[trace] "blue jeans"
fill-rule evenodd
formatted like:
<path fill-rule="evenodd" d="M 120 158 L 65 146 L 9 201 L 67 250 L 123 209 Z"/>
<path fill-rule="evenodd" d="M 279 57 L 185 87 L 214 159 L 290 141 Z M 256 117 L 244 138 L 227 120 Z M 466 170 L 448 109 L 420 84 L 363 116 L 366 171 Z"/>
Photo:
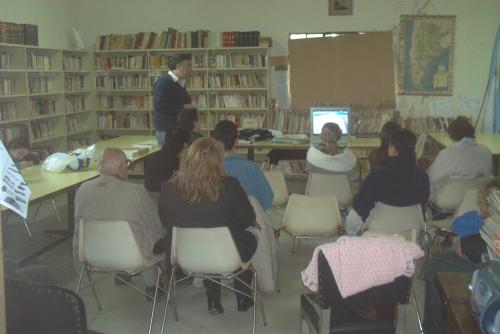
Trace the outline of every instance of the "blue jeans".
<path fill-rule="evenodd" d="M 443 301 L 437 287 L 437 283 L 436 272 L 443 272 L 471 273 L 477 268 L 470 262 L 461 258 L 453 252 L 436 255 L 432 257 L 427 265 L 425 276 L 425 310 L 423 327 L 426 334 L 440 334 L 444 333 L 444 322 Z"/>
<path fill-rule="evenodd" d="M 158 142 L 158 144 L 161 148 L 163 146 L 165 142 L 166 132 L 165 130 L 155 130 L 155 134 Z"/>

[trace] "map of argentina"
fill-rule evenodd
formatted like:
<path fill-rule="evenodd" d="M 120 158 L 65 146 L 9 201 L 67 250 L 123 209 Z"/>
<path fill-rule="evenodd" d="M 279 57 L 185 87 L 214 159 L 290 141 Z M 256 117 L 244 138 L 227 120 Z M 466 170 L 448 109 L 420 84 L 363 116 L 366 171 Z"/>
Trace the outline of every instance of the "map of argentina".
<path fill-rule="evenodd" d="M 453 81 L 453 57 L 455 22 L 455 16 L 401 16 L 399 42 L 399 62 L 398 66 L 399 86 L 399 94 L 440 95 L 452 95 Z"/>

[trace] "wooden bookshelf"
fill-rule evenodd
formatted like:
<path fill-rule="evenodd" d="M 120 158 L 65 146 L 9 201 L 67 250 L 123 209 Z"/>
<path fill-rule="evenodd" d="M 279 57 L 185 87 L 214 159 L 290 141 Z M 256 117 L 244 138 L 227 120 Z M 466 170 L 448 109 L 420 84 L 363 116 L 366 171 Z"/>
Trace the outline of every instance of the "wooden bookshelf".
<path fill-rule="evenodd" d="M 202 131 L 208 132 L 219 120 L 228 119 L 235 121 L 239 126 L 243 124 L 257 124 L 261 127 L 268 127 L 269 115 L 269 82 L 268 47 L 232 47 L 225 48 L 140 49 L 122 50 L 99 50 L 95 52 L 94 73 L 96 77 L 96 99 L 97 127 L 99 135 L 107 135 L 115 130 L 121 132 L 129 130 L 133 133 L 141 132 L 152 134 L 154 130 L 152 96 L 155 81 L 168 73 L 168 65 L 173 56 L 180 53 L 191 53 L 193 63 L 193 72 L 187 82 L 186 87 L 194 105 L 198 109 L 202 124 Z M 115 128 L 103 126 L 102 116 L 111 113 L 116 116 L 123 113 L 136 114 L 149 114 L 149 122 L 147 127 L 138 126 L 129 129 L 121 127 Z M 242 122 L 242 120 L 254 117 L 255 122 Z M 136 83 L 128 86 L 129 82 Z"/>
<path fill-rule="evenodd" d="M 0 44 L 0 139 L 6 144 L 10 139 L 20 136 L 26 137 L 35 152 L 41 152 L 43 157 L 53 152 L 77 148 L 75 137 L 84 137 L 80 142 L 86 144 L 94 143 L 96 137 L 94 103 L 93 54 L 88 51 L 42 48 L 26 45 Z M 1 83 L 11 80 L 7 88 L 3 87 Z"/>

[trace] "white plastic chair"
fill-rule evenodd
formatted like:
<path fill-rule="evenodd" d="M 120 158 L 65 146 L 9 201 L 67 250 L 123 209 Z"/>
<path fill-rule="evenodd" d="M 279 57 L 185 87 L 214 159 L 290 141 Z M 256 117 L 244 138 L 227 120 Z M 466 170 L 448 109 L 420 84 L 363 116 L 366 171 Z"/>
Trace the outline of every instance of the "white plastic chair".
<path fill-rule="evenodd" d="M 227 227 L 207 228 L 185 228 L 173 227 L 171 255 L 172 270 L 167 295 L 167 301 L 165 307 L 161 330 L 162 334 L 164 331 L 166 316 L 170 299 L 174 308 L 175 321 L 178 319 L 175 298 L 176 283 L 175 278 L 176 270 L 180 269 L 189 277 L 198 277 L 203 279 L 207 279 L 237 293 L 253 299 L 253 317 L 252 332 L 255 333 L 256 329 L 256 309 L 257 299 L 259 302 L 264 325 L 267 325 L 264 309 L 260 292 L 257 273 L 250 263 L 243 263 L 230 232 Z M 216 280 L 217 279 L 239 279 L 238 275 L 247 269 L 252 271 L 253 275 L 253 279 L 252 286 L 248 286 L 251 290 L 252 295 L 249 295 L 230 286 Z"/>
<path fill-rule="evenodd" d="M 273 191 L 273 201 L 272 205 L 277 208 L 282 207 L 287 203 L 289 197 L 286 183 L 284 175 L 282 171 L 278 169 L 274 170 L 271 170 L 263 172 L 270 186 Z"/>
<path fill-rule="evenodd" d="M 448 179 L 432 194 L 431 199 L 432 206 L 437 209 L 441 211 L 448 212 L 454 212 L 459 206 L 462 201 L 463 197 L 465 193 L 468 189 L 479 189 L 481 185 L 481 180 L 478 178 L 471 179 Z"/>
<path fill-rule="evenodd" d="M 91 278 L 90 272 L 107 273 L 125 273 L 129 275 L 136 275 L 147 269 L 156 268 L 157 274 L 154 296 L 150 296 L 143 290 L 122 279 L 120 276 L 114 275 L 115 278 L 118 279 L 130 287 L 153 299 L 153 304 L 149 327 L 149 333 L 151 333 L 153 318 L 158 295 L 160 276 L 162 271 L 160 264 L 166 259 L 162 256 L 158 256 L 150 259 L 144 257 L 141 253 L 129 224 L 124 221 L 87 221 L 79 220 L 79 259 L 83 263 L 76 289 L 78 295 L 84 271 L 85 272 L 100 311 L 101 307 L 97 294 L 94 283 Z"/>
<path fill-rule="evenodd" d="M 334 196 L 311 196 L 296 194 L 292 194 L 289 199 L 283 218 L 281 229 L 293 238 L 292 249 L 292 253 L 295 253 L 295 243 L 297 239 L 312 238 L 327 238 L 335 235 L 338 231 L 341 224 L 341 216 L 336 197 Z"/>
<path fill-rule="evenodd" d="M 421 205 L 415 205 L 403 207 L 398 207 L 385 204 L 381 202 L 376 202 L 375 205 L 366 221 L 366 229 L 373 232 L 387 234 L 396 234 L 413 229 L 419 232 L 422 230 L 426 230 L 424 217 Z"/>
<path fill-rule="evenodd" d="M 415 150 L 416 158 L 417 160 L 421 158 L 424 154 L 426 141 L 428 136 L 427 133 L 424 132 L 419 135 L 415 146 Z"/>
<path fill-rule="evenodd" d="M 331 195 L 336 197 L 338 204 L 341 208 L 346 209 L 351 205 L 353 197 L 351 186 L 348 178 L 348 174 L 340 173 L 331 173 L 327 174 L 313 173 L 309 173 L 309 174 L 306 186 L 305 195 L 312 196 L 327 196 Z"/>

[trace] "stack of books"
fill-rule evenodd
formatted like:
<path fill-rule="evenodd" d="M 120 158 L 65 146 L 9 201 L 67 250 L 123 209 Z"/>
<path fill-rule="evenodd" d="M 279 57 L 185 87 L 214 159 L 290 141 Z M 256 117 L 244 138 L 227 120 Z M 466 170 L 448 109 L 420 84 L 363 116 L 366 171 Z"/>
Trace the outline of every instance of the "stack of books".
<path fill-rule="evenodd" d="M 143 89 L 147 89 L 149 84 L 149 77 L 146 75 L 130 75 L 126 76 L 96 76 L 96 90 L 120 90 Z"/>
<path fill-rule="evenodd" d="M 78 95 L 66 96 L 65 99 L 65 111 L 66 113 L 70 113 L 82 111 L 85 111 L 85 100 L 84 96 Z"/>
<path fill-rule="evenodd" d="M 304 113 L 292 112 L 286 109 L 278 109 L 273 113 L 271 113 L 270 122 L 272 129 L 280 131 L 283 133 L 309 134 L 310 123 L 309 118 L 309 114 Z"/>
<path fill-rule="evenodd" d="M 393 119 L 394 109 L 367 109 L 362 111 L 352 111 L 351 116 L 351 134 L 358 136 L 378 136 L 383 125 L 387 122 Z"/>
<path fill-rule="evenodd" d="M 63 69 L 69 71 L 76 71 L 81 70 L 82 66 L 82 57 L 80 56 L 64 56 L 63 63 Z"/>
<path fill-rule="evenodd" d="M 98 70 L 113 70 L 122 69 L 133 70 L 148 69 L 148 62 L 147 57 L 144 53 L 143 55 L 132 55 L 117 57 L 107 57 L 103 56 L 101 57 L 97 57 L 96 61 Z"/>
<path fill-rule="evenodd" d="M 42 71 L 51 70 L 51 61 L 50 56 L 44 55 L 38 55 L 34 53 L 32 53 L 27 55 L 27 63 L 28 69 L 33 70 L 37 70 Z"/>
<path fill-rule="evenodd" d="M 31 127 L 32 132 L 34 140 L 35 139 L 39 139 L 51 137 L 54 135 L 52 124 L 52 123 L 48 121 L 43 121 L 45 122 L 40 122 L 32 124 Z"/>
<path fill-rule="evenodd" d="M 15 84 L 16 82 L 14 78 L 0 78 L 0 95 L 11 95 L 15 94 Z"/>
<path fill-rule="evenodd" d="M 56 101 L 51 99 L 31 99 L 29 102 L 28 107 L 29 111 L 32 116 L 40 116 L 44 115 L 55 114 L 56 112 Z"/>
<path fill-rule="evenodd" d="M 111 109 L 115 108 L 124 109 L 149 109 L 151 105 L 151 97 L 146 96 L 124 95 L 116 95 L 112 96 L 106 95 L 100 95 L 96 97 L 97 107 L 99 109 Z"/>
<path fill-rule="evenodd" d="M 4 121 L 17 119 L 19 114 L 19 104 L 16 102 L 8 102 L 4 103 L 0 103 L 0 121 Z"/>
<path fill-rule="evenodd" d="M 67 118 L 66 119 L 66 127 L 67 133 L 72 133 L 80 130 L 83 129 L 83 121 L 81 117 L 69 117 Z"/>
<path fill-rule="evenodd" d="M 267 107 L 267 98 L 265 94 L 257 94 L 253 93 L 243 94 L 223 94 L 220 93 L 216 94 L 211 94 L 210 100 L 211 102 L 210 108 L 219 108 L 223 109 L 228 108 L 234 108 L 238 109 L 247 108 L 256 108 L 263 109 Z"/>
<path fill-rule="evenodd" d="M 0 52 L 0 69 L 10 69 L 11 67 L 11 57 L 9 52 Z"/>
<path fill-rule="evenodd" d="M 70 76 L 66 76 L 64 79 L 64 91 L 69 92 L 75 91 L 79 91 L 84 89 L 84 76 L 82 75 L 74 75 Z"/>
<path fill-rule="evenodd" d="M 29 91 L 31 94 L 44 93 L 52 92 L 54 89 L 52 81 L 50 78 L 31 78 L 28 80 L 29 86 Z"/>
<path fill-rule="evenodd" d="M 240 32 L 234 31 L 232 32 L 222 32 L 222 47 L 240 47 L 259 46 L 260 31 L 254 31 Z"/>
<path fill-rule="evenodd" d="M 488 201 L 488 208 L 490 215 L 490 217 L 486 219 L 484 224 L 480 231 L 480 235 L 486 243 L 488 252 L 490 259 L 497 261 L 500 261 L 500 190 L 495 190 L 490 193 L 487 199 Z"/>
<path fill-rule="evenodd" d="M 38 26 L 29 24 L 21 24 L 5 22 L 0 22 L 0 43 L 17 44 L 21 44 L 38 46 Z"/>

